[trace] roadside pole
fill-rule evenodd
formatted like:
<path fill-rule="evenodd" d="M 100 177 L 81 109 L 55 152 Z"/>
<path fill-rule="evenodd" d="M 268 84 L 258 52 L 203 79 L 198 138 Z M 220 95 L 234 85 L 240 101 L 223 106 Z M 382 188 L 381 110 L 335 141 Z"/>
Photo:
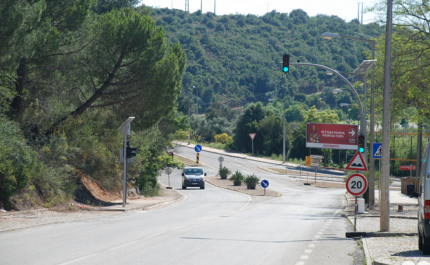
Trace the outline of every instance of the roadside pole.
<path fill-rule="evenodd" d="M 381 188 L 381 199 L 380 206 L 381 210 L 380 217 L 380 231 L 385 232 L 390 230 L 390 211 L 389 184 L 390 164 L 389 166 L 390 146 L 390 133 L 391 129 L 390 122 L 391 118 L 390 117 L 391 83 L 391 51 L 392 29 L 392 9 L 393 1 L 389 0 L 387 2 L 387 16 L 386 29 L 385 52 L 384 78 L 383 101 L 383 115 L 382 138 L 382 143 L 381 174 L 380 178 Z"/>
<path fill-rule="evenodd" d="M 256 133 L 249 133 L 249 135 L 252 141 L 252 155 L 254 155 L 254 148 L 253 141 L 256 135 Z"/>
<path fill-rule="evenodd" d="M 123 185 L 124 185 L 123 190 L 123 206 L 124 208 L 126 203 L 127 187 L 127 140 L 127 136 L 130 135 L 130 123 L 136 118 L 134 117 L 129 117 L 118 129 L 124 136 L 123 155 L 124 166 Z"/>

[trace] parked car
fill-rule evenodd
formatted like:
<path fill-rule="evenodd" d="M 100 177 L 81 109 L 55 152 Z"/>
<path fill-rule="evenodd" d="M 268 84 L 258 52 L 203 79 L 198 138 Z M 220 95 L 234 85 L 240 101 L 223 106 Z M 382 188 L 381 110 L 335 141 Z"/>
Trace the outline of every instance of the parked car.
<path fill-rule="evenodd" d="M 205 179 L 206 173 L 205 173 L 203 168 L 199 167 L 189 167 L 189 166 L 184 168 L 182 175 L 182 189 L 186 189 L 188 187 L 200 187 L 200 189 L 205 189 Z"/>
<path fill-rule="evenodd" d="M 418 223 L 419 245 L 419 250 L 422 250 L 424 255 L 430 255 L 430 155 L 429 151 L 430 147 L 430 143 L 426 145 L 424 150 L 424 154 L 421 167 L 419 184 L 420 186 L 420 192 L 418 195 L 419 206 L 418 211 Z"/>

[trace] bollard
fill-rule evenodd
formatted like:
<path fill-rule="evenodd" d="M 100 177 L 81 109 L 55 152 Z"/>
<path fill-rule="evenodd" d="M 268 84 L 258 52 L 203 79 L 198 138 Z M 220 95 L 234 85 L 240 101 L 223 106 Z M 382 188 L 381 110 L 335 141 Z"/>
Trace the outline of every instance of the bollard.
<path fill-rule="evenodd" d="M 398 212 L 403 212 L 403 206 L 402 205 L 398 205 Z"/>

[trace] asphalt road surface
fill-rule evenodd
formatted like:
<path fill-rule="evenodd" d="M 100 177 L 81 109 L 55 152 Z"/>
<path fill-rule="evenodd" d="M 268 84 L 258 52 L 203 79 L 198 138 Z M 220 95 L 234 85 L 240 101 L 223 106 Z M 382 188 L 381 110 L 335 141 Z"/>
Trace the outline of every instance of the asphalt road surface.
<path fill-rule="evenodd" d="M 259 178 L 269 180 L 269 188 L 282 193 L 282 197 L 251 196 L 215 187 L 206 183 L 206 189 L 192 188 L 181 190 L 181 172 L 175 169 L 170 176 L 170 186 L 187 196 L 185 200 L 157 210 L 125 213 L 112 216 L 50 225 L 0 233 L 0 264 L 62 264 L 224 264 L 237 264 L 336 265 L 357 264 L 361 254 L 355 240 L 345 238 L 345 231 L 351 231 L 351 225 L 340 214 L 344 190 L 316 188 L 304 185 L 286 177 L 269 173 L 258 168 L 258 166 L 272 166 L 264 163 L 229 157 L 225 157 L 223 165 L 234 171 L 238 170 L 245 174 L 255 173 Z M 209 176 L 216 175 L 219 155 L 201 151 L 200 160 Z M 182 147 L 180 155 L 195 159 L 194 150 Z M 167 185 L 167 177 L 163 175 L 160 180 Z"/>

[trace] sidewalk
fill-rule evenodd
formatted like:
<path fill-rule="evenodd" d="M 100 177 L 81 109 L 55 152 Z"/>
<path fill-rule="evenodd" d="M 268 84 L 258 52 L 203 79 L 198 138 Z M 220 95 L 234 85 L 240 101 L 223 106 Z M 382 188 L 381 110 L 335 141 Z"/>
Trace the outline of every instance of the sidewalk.
<path fill-rule="evenodd" d="M 423 262 L 430 262 L 430 256 L 425 256 L 418 250 L 417 219 L 418 203 L 417 198 L 410 198 L 396 190 L 390 190 L 390 232 L 380 232 L 380 220 L 378 194 L 377 190 L 375 195 L 376 199 L 375 210 L 365 212 L 364 214 L 357 214 L 357 232 L 366 232 L 366 237 L 362 239 L 364 251 L 369 264 L 382 265 L 388 264 L 393 265 L 400 265 L 407 261 L 412 262 L 411 264 L 426 264 Z M 354 225 L 354 208 L 355 198 L 347 192 L 345 196 L 348 202 L 344 211 L 352 225 Z M 403 207 L 403 211 L 398 211 L 399 205 Z"/>
<path fill-rule="evenodd" d="M 77 210 L 67 211 L 52 211 L 45 208 L 37 210 L 25 211 L 0 212 L 0 232 L 4 232 L 19 229 L 51 224 L 91 219 L 111 215 L 119 214 L 125 212 L 143 210 L 151 210 L 163 207 L 168 205 L 185 199 L 185 196 L 175 190 L 167 189 L 163 186 L 162 187 L 163 194 L 160 196 L 147 198 L 140 196 L 136 199 L 127 199 L 126 207 L 122 207 L 122 200 L 113 202 L 115 205 L 102 207 L 96 207 L 80 204 L 72 205 Z"/>

